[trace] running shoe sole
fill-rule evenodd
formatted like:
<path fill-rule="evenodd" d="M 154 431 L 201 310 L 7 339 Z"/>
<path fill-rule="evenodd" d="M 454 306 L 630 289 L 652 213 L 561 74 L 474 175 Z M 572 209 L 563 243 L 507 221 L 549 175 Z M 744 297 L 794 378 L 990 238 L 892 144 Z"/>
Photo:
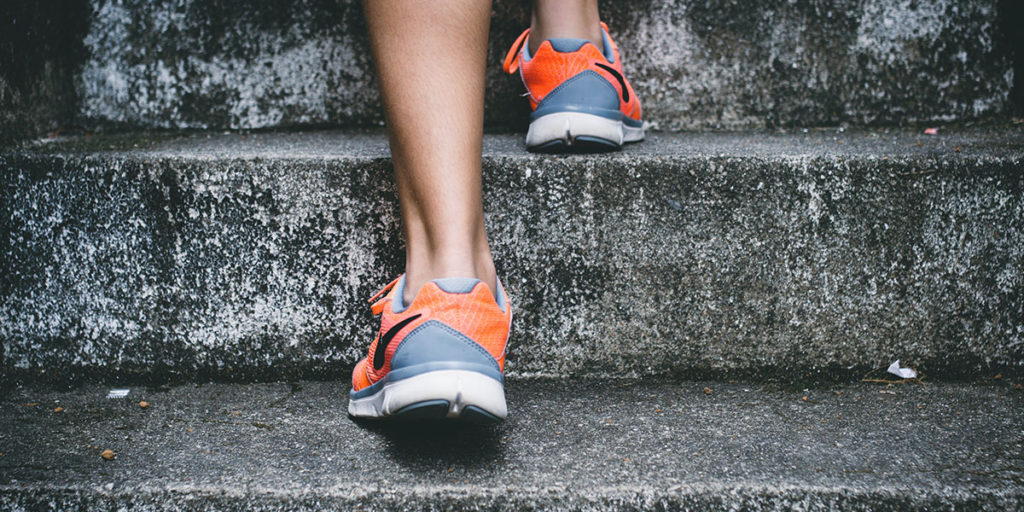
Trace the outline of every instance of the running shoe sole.
<path fill-rule="evenodd" d="M 478 372 L 463 370 L 439 370 L 424 373 L 392 382 L 385 381 L 376 393 L 360 398 L 350 397 L 348 412 L 353 418 L 381 419 L 388 418 L 412 420 L 435 419 L 455 419 L 468 422 L 481 423 L 499 422 L 507 416 L 507 406 L 502 382 Z"/>
<path fill-rule="evenodd" d="M 539 152 L 574 152 L 614 151 L 621 149 L 625 143 L 636 142 L 644 140 L 644 131 L 642 126 L 631 126 L 620 120 L 611 119 L 601 116 L 579 112 L 558 112 L 541 116 L 530 123 L 526 139 L 527 150 Z"/>

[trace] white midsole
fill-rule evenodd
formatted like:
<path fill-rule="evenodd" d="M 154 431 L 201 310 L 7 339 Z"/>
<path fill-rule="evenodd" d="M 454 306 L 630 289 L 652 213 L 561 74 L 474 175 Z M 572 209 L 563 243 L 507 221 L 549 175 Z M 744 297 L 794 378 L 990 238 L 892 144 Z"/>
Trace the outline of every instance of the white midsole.
<path fill-rule="evenodd" d="M 458 417 L 467 406 L 475 406 L 499 418 L 505 418 L 507 414 L 507 407 L 502 383 L 481 373 L 463 370 L 437 370 L 401 380 L 384 384 L 381 390 L 372 395 L 357 399 L 349 399 L 349 414 L 355 417 L 366 417 L 379 418 L 389 416 L 409 405 L 432 400 L 445 400 L 449 402 L 448 417 Z"/>
<path fill-rule="evenodd" d="M 570 146 L 576 137 L 585 136 L 601 138 L 621 145 L 626 142 L 636 142 L 644 139 L 644 131 L 642 127 L 632 127 L 621 121 L 579 112 L 559 112 L 545 115 L 531 122 L 526 138 L 526 146 L 535 147 L 557 140 L 563 141 Z"/>

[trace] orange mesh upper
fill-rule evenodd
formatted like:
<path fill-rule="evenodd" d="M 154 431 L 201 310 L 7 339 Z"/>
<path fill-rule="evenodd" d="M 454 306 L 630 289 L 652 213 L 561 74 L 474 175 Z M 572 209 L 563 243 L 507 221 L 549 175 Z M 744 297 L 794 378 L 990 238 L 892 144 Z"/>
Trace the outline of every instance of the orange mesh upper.
<path fill-rule="evenodd" d="M 640 103 L 630 83 L 623 77 L 623 81 L 628 91 L 626 95 L 629 101 L 623 101 L 622 86 L 612 73 L 595 64 L 599 63 L 611 67 L 623 75 L 621 60 L 617 46 L 613 41 L 611 45 L 615 62 L 609 62 L 598 48 L 592 44 L 585 44 L 578 51 L 570 53 L 561 53 L 553 49 L 549 41 L 542 42 L 535 53 L 529 61 L 523 60 L 523 53 L 528 44 L 528 28 L 517 39 L 506 56 L 503 65 L 505 71 L 511 74 L 518 71 L 529 94 L 531 109 L 535 110 L 547 94 L 570 78 L 586 70 L 590 70 L 596 72 L 606 79 L 618 92 L 620 100 L 620 110 L 630 118 L 640 120 L 642 115 Z M 607 26 L 602 22 L 602 27 L 607 33 Z"/>
<path fill-rule="evenodd" d="M 393 313 L 392 304 L 396 290 L 396 279 L 370 300 L 375 299 L 385 293 L 384 297 L 372 304 L 374 313 L 381 315 L 381 326 L 369 350 L 368 357 L 358 363 L 353 373 L 353 389 L 357 391 L 365 388 L 384 377 L 390 370 L 391 360 L 395 351 L 407 335 L 420 325 L 430 320 L 438 320 L 457 330 L 480 344 L 497 360 L 499 367 L 503 370 L 506 345 L 511 323 L 511 307 L 505 295 L 506 310 L 502 312 L 487 285 L 480 281 L 468 294 L 447 293 L 434 282 L 429 282 L 423 286 L 408 308 L 400 313 Z M 370 363 L 374 358 L 378 338 L 399 322 L 417 314 L 421 315 L 403 328 L 388 345 L 383 367 L 376 371 Z"/>

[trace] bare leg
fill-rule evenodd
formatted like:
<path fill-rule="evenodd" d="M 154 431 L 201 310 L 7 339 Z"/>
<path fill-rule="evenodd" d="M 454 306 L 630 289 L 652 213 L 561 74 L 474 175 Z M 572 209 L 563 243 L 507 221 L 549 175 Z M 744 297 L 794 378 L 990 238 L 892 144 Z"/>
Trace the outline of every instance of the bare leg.
<path fill-rule="evenodd" d="M 482 280 L 495 291 L 496 277 L 484 226 L 481 191 L 481 161 L 486 55 L 491 2 L 478 0 L 365 0 L 364 5 L 382 93 L 407 245 L 405 301 L 412 300 L 422 285 L 432 279 L 446 277 L 474 277 Z"/>
<path fill-rule="evenodd" d="M 545 40 L 551 38 L 570 38 L 587 39 L 594 43 L 598 48 L 602 48 L 603 40 L 601 29 L 597 0 L 533 0 L 531 30 L 529 48 L 531 52 L 536 52 L 540 44 Z"/>

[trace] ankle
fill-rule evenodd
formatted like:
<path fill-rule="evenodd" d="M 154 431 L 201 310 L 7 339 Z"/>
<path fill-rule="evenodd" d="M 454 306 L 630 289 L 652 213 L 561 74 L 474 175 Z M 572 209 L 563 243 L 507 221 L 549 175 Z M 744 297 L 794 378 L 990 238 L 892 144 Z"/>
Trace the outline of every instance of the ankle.
<path fill-rule="evenodd" d="M 603 45 L 603 37 L 600 21 L 600 17 L 596 0 L 577 0 L 573 1 L 559 0 L 535 0 L 533 4 L 529 43 L 529 51 L 534 54 L 544 40 L 555 38 L 563 38 L 584 39 L 591 42 L 600 49 Z"/>
<path fill-rule="evenodd" d="M 422 286 L 432 280 L 444 278 L 473 278 L 478 279 L 488 286 L 493 295 L 497 298 L 496 275 L 493 263 L 488 252 L 487 258 L 472 259 L 459 262 L 427 261 L 408 261 L 406 268 L 406 282 L 402 299 L 406 305 L 410 304 L 415 298 Z"/>
<path fill-rule="evenodd" d="M 531 54 L 535 54 L 543 42 L 550 39 L 568 38 L 571 39 L 583 39 L 591 42 L 599 49 L 603 49 L 603 38 L 599 24 L 597 24 L 596 36 L 593 29 L 580 27 L 549 27 L 540 26 L 536 28 L 532 27 L 530 33 L 528 41 L 528 49 Z"/>

